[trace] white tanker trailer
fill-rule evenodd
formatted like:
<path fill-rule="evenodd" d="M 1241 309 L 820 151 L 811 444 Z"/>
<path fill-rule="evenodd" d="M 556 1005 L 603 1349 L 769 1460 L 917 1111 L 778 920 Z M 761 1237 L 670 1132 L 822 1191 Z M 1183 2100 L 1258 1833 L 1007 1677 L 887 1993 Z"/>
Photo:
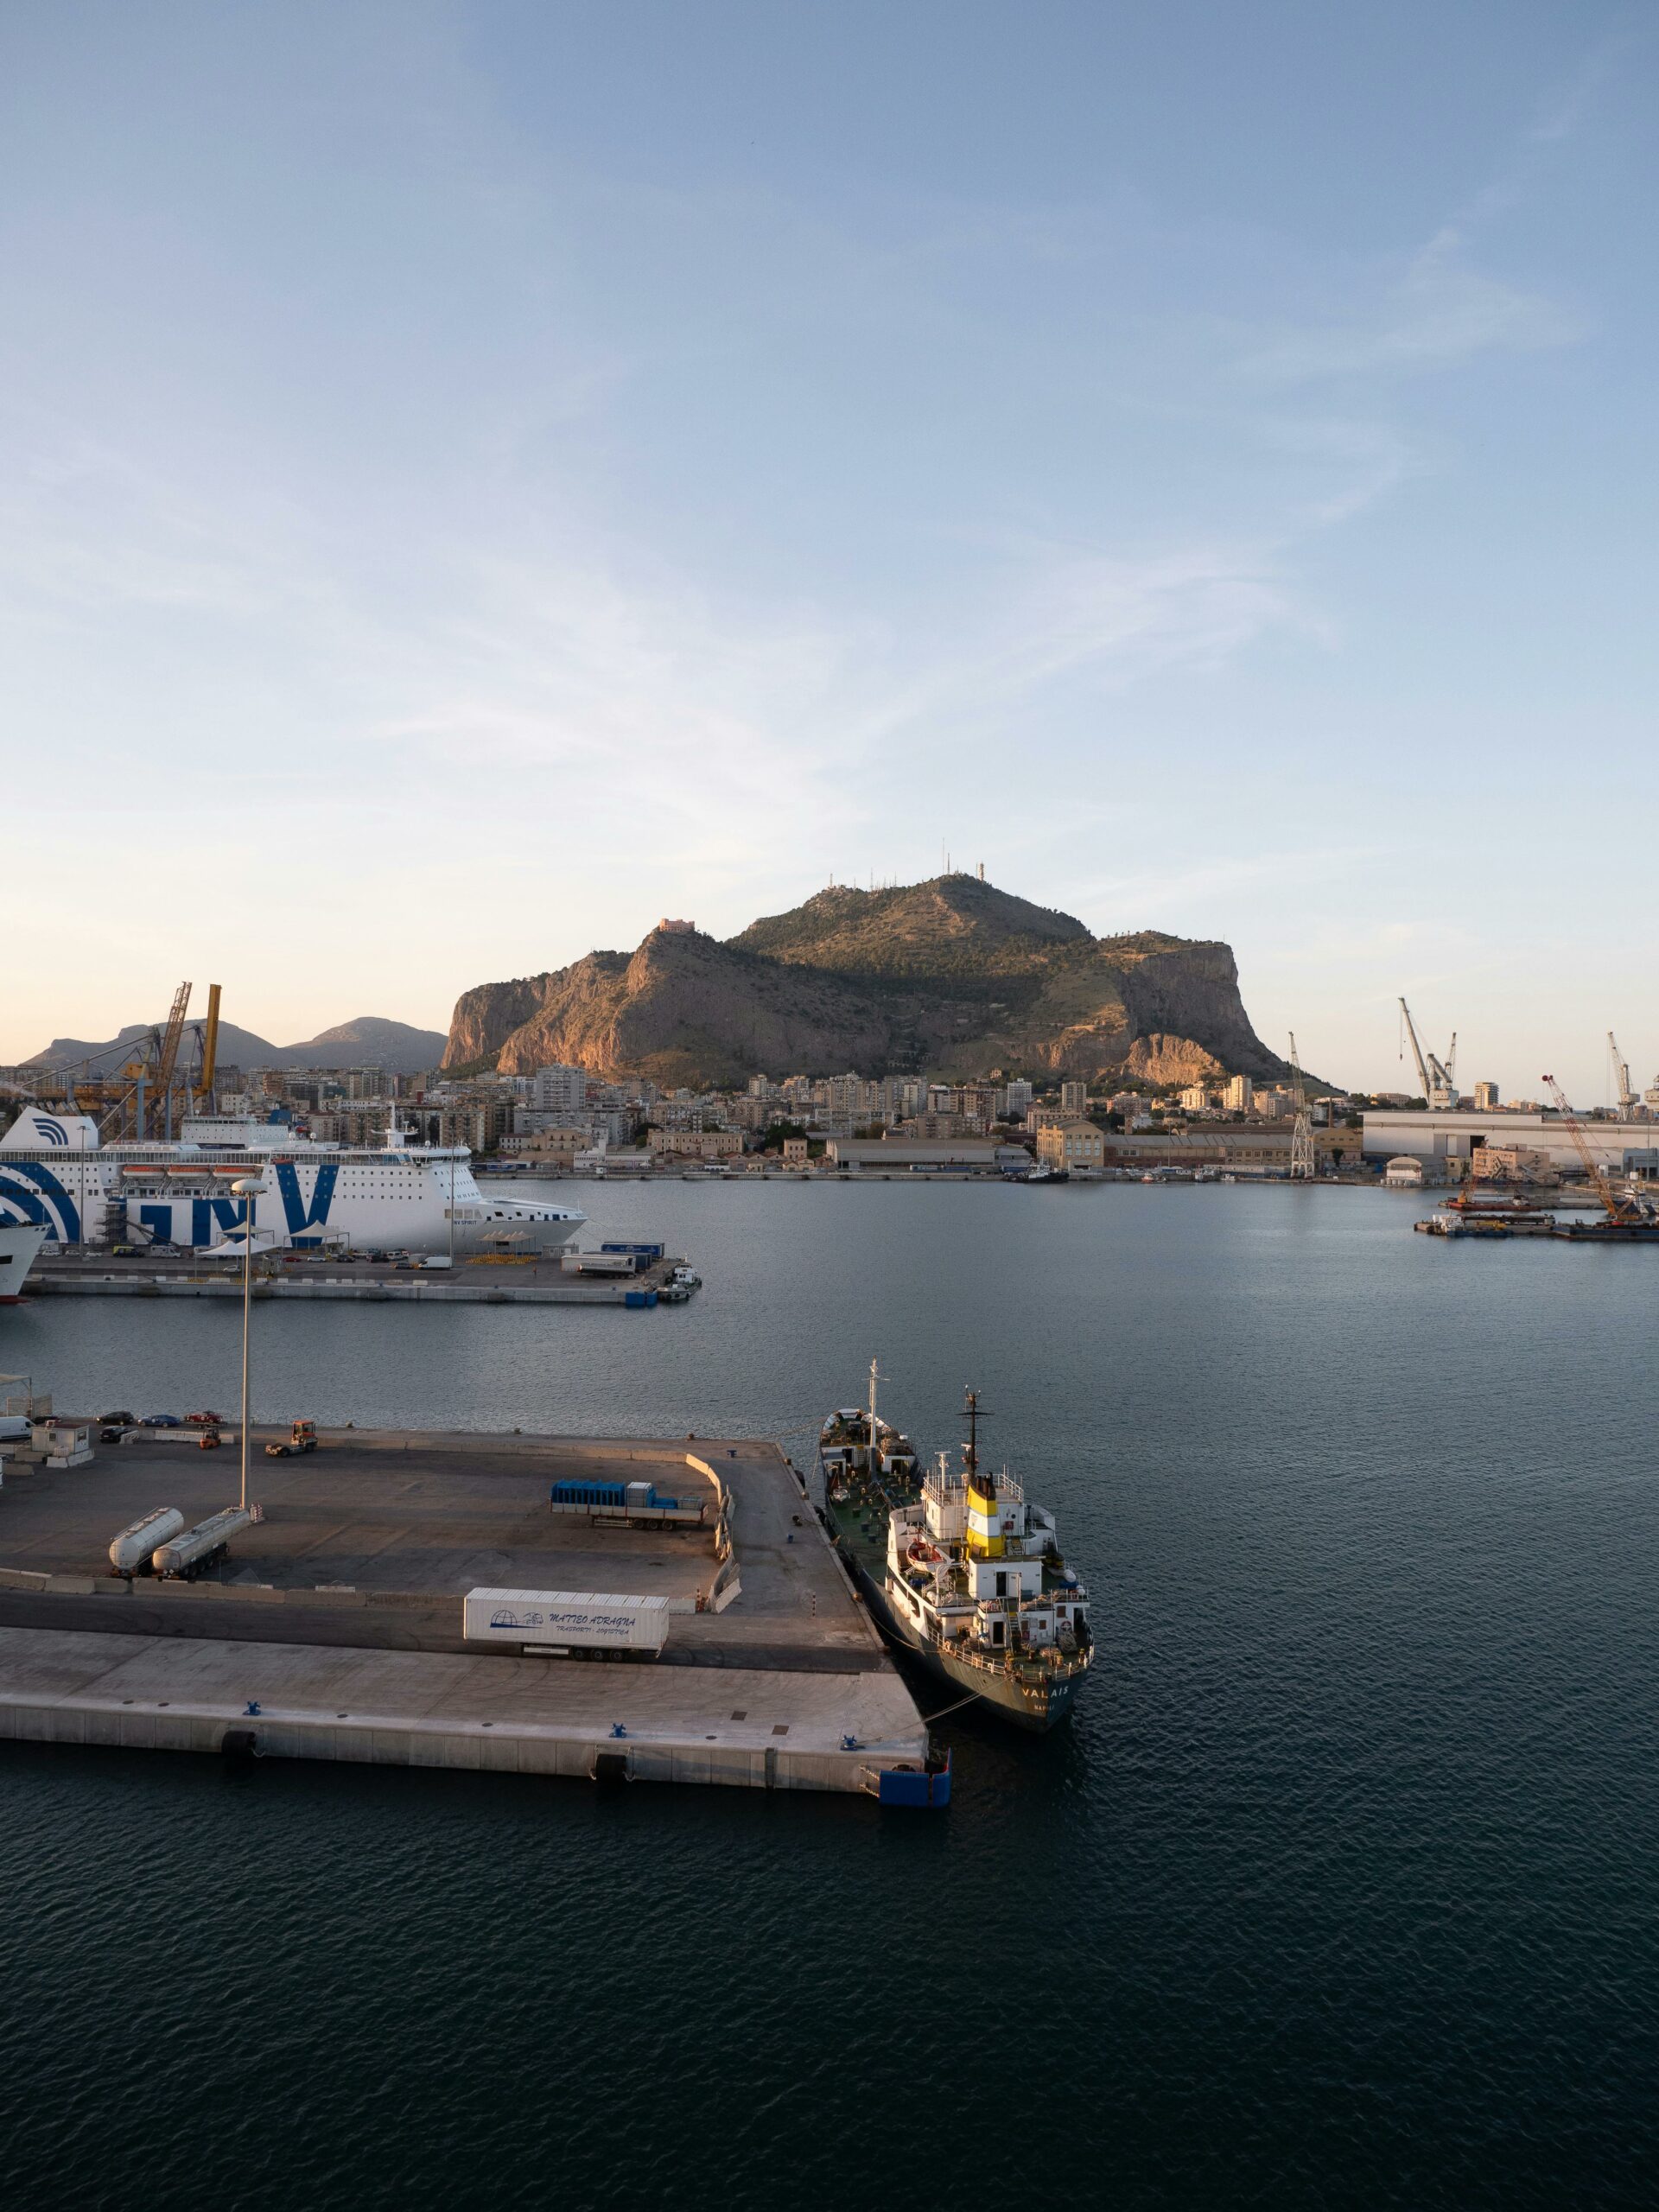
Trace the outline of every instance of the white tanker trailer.
<path fill-rule="evenodd" d="M 156 1509 L 128 1526 L 109 1544 L 108 1554 L 113 1573 L 125 1576 L 149 1572 L 150 1556 L 156 1548 L 178 1534 L 185 1526 L 184 1516 L 176 1508 Z"/>
<path fill-rule="evenodd" d="M 226 1509 L 154 1549 L 151 1563 L 155 1573 L 165 1579 L 193 1579 L 225 1553 L 232 1538 L 252 1523 L 252 1514 L 249 1510 Z"/>

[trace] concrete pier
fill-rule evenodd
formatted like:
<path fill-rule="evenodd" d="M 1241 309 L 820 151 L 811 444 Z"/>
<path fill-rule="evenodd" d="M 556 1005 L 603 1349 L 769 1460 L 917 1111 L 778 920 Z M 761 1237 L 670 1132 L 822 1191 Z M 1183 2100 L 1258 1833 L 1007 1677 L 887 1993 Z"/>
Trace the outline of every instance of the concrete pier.
<path fill-rule="evenodd" d="M 75 1470 L 10 1469 L 0 1498 L 0 1738 L 511 1770 L 541 1774 L 869 1792 L 882 1769 L 925 1764 L 927 1731 L 780 1450 L 769 1441 L 442 1435 L 417 1432 L 325 1431 L 316 1454 L 270 1460 L 263 1447 L 286 1432 L 261 1426 L 253 1434 L 252 1493 L 264 1513 L 208 1577 L 193 1583 L 113 1577 L 106 1556 L 111 1536 L 156 1504 L 176 1505 L 190 1522 L 224 1505 L 237 1486 L 236 1449 L 200 1452 L 189 1431 L 145 1431 Z M 613 1591 L 669 1599 L 670 1639 L 659 1661 L 549 1658 L 469 1644 L 462 1635 L 461 1594 L 475 1586 Z M 661 1491 L 708 1507 L 702 1522 L 630 1526 L 550 1511 L 549 1487 L 559 1479 L 649 1479 Z"/>
<path fill-rule="evenodd" d="M 449 1304 L 616 1306 L 662 1304 L 675 1268 L 684 1263 L 671 1255 L 629 1277 L 588 1279 L 564 1272 L 557 1254 L 522 1257 L 458 1256 L 453 1267 L 439 1269 L 314 1255 L 278 1256 L 262 1262 L 251 1287 L 253 1300 Z M 26 1296 L 240 1298 L 243 1294 L 241 1271 L 235 1262 L 150 1255 L 118 1258 L 92 1247 L 43 1253 L 27 1279 Z"/>
<path fill-rule="evenodd" d="M 710 1783 L 756 1788 L 867 1792 L 874 1770 L 925 1757 L 925 1732 L 905 1688 L 889 1669 L 849 1675 L 656 1667 L 192 1638 L 162 1639 L 0 1625 L 0 1738 L 81 1745 L 454 1768 L 588 1778 Z"/>

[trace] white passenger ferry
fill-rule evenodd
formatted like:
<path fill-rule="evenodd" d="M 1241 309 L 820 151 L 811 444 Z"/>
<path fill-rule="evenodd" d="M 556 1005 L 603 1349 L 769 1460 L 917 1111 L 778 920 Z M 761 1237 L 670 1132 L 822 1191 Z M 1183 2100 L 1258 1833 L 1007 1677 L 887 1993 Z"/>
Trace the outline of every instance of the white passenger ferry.
<path fill-rule="evenodd" d="M 18 1303 L 26 1278 L 45 1240 L 45 1230 L 37 1224 L 25 1222 L 11 1223 L 0 1218 L 0 1305 Z"/>
<path fill-rule="evenodd" d="M 447 1250 L 473 1249 L 488 1236 L 518 1234 L 528 1249 L 554 1249 L 566 1243 L 587 1217 L 576 1208 L 483 1194 L 474 1179 L 468 1147 L 413 1146 L 394 1120 L 381 1149 L 349 1149 L 300 1138 L 286 1125 L 214 1116 L 186 1119 L 180 1141 L 104 1144 L 91 1117 L 30 1106 L 0 1141 L 0 1224 L 32 1224 L 59 1246 L 132 1244 L 206 1249 L 242 1231 L 247 1205 L 230 1187 L 238 1179 L 257 1174 L 265 1191 L 254 1203 L 256 1237 L 300 1249 L 340 1243 L 354 1249 Z"/>

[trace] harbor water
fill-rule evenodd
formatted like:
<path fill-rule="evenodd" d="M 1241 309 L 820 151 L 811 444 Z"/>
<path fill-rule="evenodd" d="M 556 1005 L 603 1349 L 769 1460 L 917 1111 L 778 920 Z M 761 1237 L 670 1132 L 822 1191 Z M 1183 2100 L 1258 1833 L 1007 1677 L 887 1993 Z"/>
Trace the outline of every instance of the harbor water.
<path fill-rule="evenodd" d="M 1048 1505 L 1091 1592 L 1100 1657 L 1068 1730 L 1039 1739 L 953 1713 L 956 1802 L 945 1815 L 882 1812 L 865 1802 L 0 1745 L 0 2187 L 20 2212 L 154 2205 L 235 2212 L 471 2205 L 852 2208 L 965 2194 L 1138 2207 L 1645 2207 L 1659 2151 L 1659 1477 L 1653 1357 L 1659 1253 L 1524 1241 L 1488 1246 L 1412 1235 L 1421 1198 L 1344 1188 L 741 1185 L 713 1181 L 573 1188 L 599 1237 L 664 1236 L 707 1286 L 677 1310 L 269 1305 L 255 1313 L 255 1410 L 328 1423 L 643 1433 L 789 1433 L 798 1458 L 829 1406 L 857 1402 L 879 1354 L 883 1409 L 928 1449 L 955 1443 L 964 1384 L 990 1408 L 984 1447 Z M 0 1359 L 74 1410 L 179 1411 L 236 1402 L 240 1314 L 218 1303 L 48 1299 L 0 1318 Z"/>

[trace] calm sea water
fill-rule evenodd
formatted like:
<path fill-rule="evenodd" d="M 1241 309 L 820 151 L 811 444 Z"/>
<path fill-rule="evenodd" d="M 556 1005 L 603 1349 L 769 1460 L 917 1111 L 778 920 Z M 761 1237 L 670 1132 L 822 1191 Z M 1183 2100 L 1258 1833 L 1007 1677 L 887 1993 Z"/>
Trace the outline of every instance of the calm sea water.
<path fill-rule="evenodd" d="M 1414 1200 L 1348 1190 L 746 1187 L 676 1183 L 660 1190 L 582 1185 L 595 1230 L 664 1235 L 702 1265 L 708 1287 L 681 1311 L 267 1309 L 257 1313 L 257 1410 L 372 1423 L 671 1433 L 796 1429 L 860 1395 L 871 1352 L 881 1355 L 887 1408 L 926 1445 L 952 1442 L 964 1382 L 994 1409 L 988 1440 L 1052 1507 L 1094 1595 L 1101 1658 L 1070 1732 L 1039 1743 L 953 1719 L 958 1802 L 945 1817 L 883 1814 L 860 1802 L 507 1780 L 0 1746 L 0 2188 L 24 2208 L 845 2207 L 963 2197 L 1123 2206 L 1649 2206 L 1659 2149 L 1659 1484 L 1652 1373 L 1659 1253 L 1449 1244 L 1409 1234 Z M 0 1322 L 0 1357 L 73 1403 L 176 1409 L 235 1396 L 236 1317 L 210 1306 L 45 1300 Z"/>

